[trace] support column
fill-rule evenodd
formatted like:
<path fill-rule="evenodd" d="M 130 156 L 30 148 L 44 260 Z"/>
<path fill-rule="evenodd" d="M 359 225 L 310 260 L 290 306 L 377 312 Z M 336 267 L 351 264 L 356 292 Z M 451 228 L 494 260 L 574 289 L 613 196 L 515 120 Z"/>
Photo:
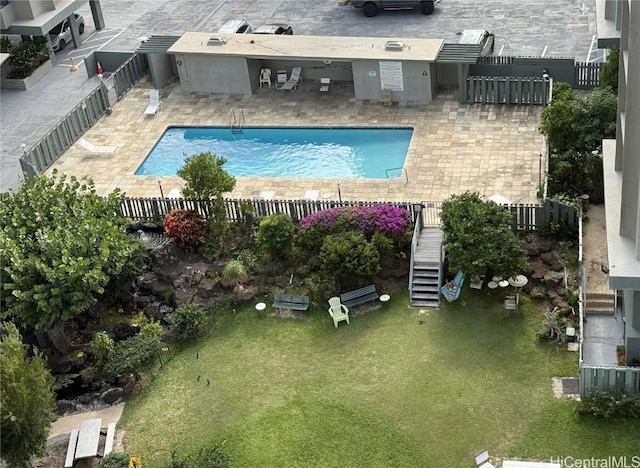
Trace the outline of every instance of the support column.
<path fill-rule="evenodd" d="M 90 0 L 89 3 L 94 23 L 96 30 L 100 30 L 104 29 L 105 25 L 104 19 L 101 6 L 99 0 Z"/>

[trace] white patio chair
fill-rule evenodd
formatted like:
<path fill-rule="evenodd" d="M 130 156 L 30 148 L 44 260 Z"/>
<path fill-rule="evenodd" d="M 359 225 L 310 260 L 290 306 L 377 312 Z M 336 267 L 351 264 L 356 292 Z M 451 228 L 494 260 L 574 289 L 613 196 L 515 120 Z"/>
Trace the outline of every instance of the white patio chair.
<path fill-rule="evenodd" d="M 151 89 L 149 96 L 149 103 L 147 107 L 143 113 L 147 115 L 155 115 L 160 106 L 160 97 L 158 89 Z"/>
<path fill-rule="evenodd" d="M 117 147 L 111 146 L 98 146 L 94 145 L 88 141 L 83 138 L 78 139 L 78 144 L 87 150 L 92 153 L 111 153 L 115 151 Z"/>
<path fill-rule="evenodd" d="M 329 90 L 330 85 L 331 81 L 329 77 L 324 77 L 320 78 L 320 86 L 319 91 L 322 92 L 328 92 Z"/>
<path fill-rule="evenodd" d="M 262 85 L 264 84 L 268 85 L 269 89 L 271 86 L 271 70 L 267 68 L 263 68 L 261 71 L 260 76 L 260 87 L 264 86 Z"/>
<path fill-rule="evenodd" d="M 477 468 L 496 468 L 493 464 L 489 462 L 489 455 L 487 450 L 485 450 L 476 455 L 475 460 Z"/>
<path fill-rule="evenodd" d="M 287 90 L 293 92 L 297 87 L 297 86 L 301 80 L 301 67 L 293 67 L 292 72 L 289 78 L 285 84 L 279 89 L 283 90 Z"/>

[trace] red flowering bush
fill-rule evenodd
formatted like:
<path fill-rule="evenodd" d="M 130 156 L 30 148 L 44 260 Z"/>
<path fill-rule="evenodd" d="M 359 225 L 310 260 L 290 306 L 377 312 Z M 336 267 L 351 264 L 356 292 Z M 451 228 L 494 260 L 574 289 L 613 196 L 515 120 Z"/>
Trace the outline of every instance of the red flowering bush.
<path fill-rule="evenodd" d="M 193 210 L 172 210 L 164 219 L 164 231 L 176 245 L 186 250 L 191 250 L 197 248 L 197 246 L 205 241 L 205 235 L 206 223 L 203 217 L 197 212 Z"/>

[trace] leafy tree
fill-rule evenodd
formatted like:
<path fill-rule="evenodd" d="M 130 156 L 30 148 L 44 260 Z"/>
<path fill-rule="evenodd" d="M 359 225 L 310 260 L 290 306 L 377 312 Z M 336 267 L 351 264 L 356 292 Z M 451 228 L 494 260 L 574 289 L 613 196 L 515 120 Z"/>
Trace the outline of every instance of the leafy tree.
<path fill-rule="evenodd" d="M 546 135 L 551 146 L 558 152 L 563 152 L 572 147 L 573 142 L 577 140 L 578 136 L 574 127 L 575 107 L 578 97 L 568 83 L 558 82 L 554 87 L 554 95 L 552 100 L 549 104 L 542 112 L 542 123 L 540 127 L 540 133 Z"/>
<path fill-rule="evenodd" d="M 256 242 L 274 257 L 280 257 L 292 249 L 295 230 L 295 226 L 290 216 L 284 213 L 278 213 L 266 217 L 260 222 L 256 237 Z"/>
<path fill-rule="evenodd" d="M 463 270 L 469 277 L 485 274 L 489 269 L 505 279 L 522 272 L 527 266 L 527 254 L 521 246 L 517 236 L 511 229 L 511 213 L 493 202 L 484 202 L 477 193 L 466 192 L 460 195 L 454 195 L 443 202 L 441 216 L 444 231 L 446 238 L 444 245 L 448 258 L 450 270 Z"/>
<path fill-rule="evenodd" d="M 187 185 L 181 190 L 185 197 L 201 200 L 212 201 L 212 212 L 213 216 L 209 221 L 209 231 L 208 239 L 216 240 L 220 248 L 224 251 L 227 239 L 228 227 L 224 202 L 223 193 L 232 191 L 235 187 L 236 182 L 235 178 L 227 173 L 222 167 L 226 162 L 225 158 L 217 156 L 210 152 L 204 152 L 186 157 L 182 167 L 178 170 L 177 175 L 185 180 Z"/>
<path fill-rule="evenodd" d="M 365 235 L 358 231 L 349 231 L 349 232 L 330 235 L 325 238 L 320 250 L 319 258 L 322 269 L 326 275 L 336 279 L 340 284 L 355 284 L 360 279 L 372 279 L 380 270 L 380 256 L 374 244 L 366 240 Z"/>
<path fill-rule="evenodd" d="M 179 335 L 183 338 L 187 338 L 197 336 L 201 329 L 209 321 L 209 316 L 206 310 L 201 305 L 193 303 L 188 303 L 178 306 L 169 316 L 169 321 L 176 329 Z"/>
<path fill-rule="evenodd" d="M 617 104 L 617 97 L 611 88 L 595 88 L 581 99 L 575 102 L 573 127 L 576 129 L 577 138 L 570 147 L 582 152 L 589 152 L 599 149 L 602 145 L 602 139 L 608 139 L 615 138 L 616 134 Z"/>
<path fill-rule="evenodd" d="M 203 200 L 220 199 L 223 193 L 232 191 L 235 187 L 236 180 L 225 171 L 222 166 L 226 163 L 226 159 L 218 156 L 210 152 L 204 152 L 187 157 L 182 167 L 178 170 L 177 175 L 186 181 L 186 185 L 182 190 L 182 194 L 188 198 L 193 198 Z"/>
<path fill-rule="evenodd" d="M 28 358 L 22 343 L 21 337 L 15 325 L 6 321 L 2 326 L 2 337 L 0 343 L 0 390 L 2 398 L 0 405 L 0 449 L 3 459 L 11 466 L 20 466 L 33 455 L 41 455 L 44 451 L 54 410 L 54 395 L 52 389 L 54 380 L 46 368 L 43 360 L 37 352 L 34 357 Z"/>
<path fill-rule="evenodd" d="M 105 290 L 110 281 L 117 281 L 119 275 L 130 272 L 131 260 L 141 248 L 140 242 L 125 233 L 126 220 L 119 213 L 122 196 L 118 189 L 104 198 L 97 195 L 93 183 L 81 184 L 74 177 L 69 180 L 54 171 L 53 177 L 42 176 L 31 182 L 25 182 L 16 193 L 0 193 L 0 263 L 3 279 L 0 295 L 2 318 L 11 318 L 25 328 L 34 327 L 39 330 L 47 330 L 55 346 L 64 351 L 66 343 L 61 324 L 86 311 Z"/>
<path fill-rule="evenodd" d="M 619 47 L 614 47 L 608 50 L 607 59 L 600 73 L 600 77 L 601 87 L 610 87 L 616 95 L 618 88 L 619 66 Z"/>

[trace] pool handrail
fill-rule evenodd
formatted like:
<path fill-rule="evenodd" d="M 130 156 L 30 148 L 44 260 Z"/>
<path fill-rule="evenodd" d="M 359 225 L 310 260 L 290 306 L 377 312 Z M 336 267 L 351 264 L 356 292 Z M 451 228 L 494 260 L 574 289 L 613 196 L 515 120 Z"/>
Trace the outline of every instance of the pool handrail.
<path fill-rule="evenodd" d="M 408 174 L 405 168 L 403 167 L 398 167 L 394 168 L 390 168 L 385 170 L 385 174 L 387 179 L 389 178 L 389 172 L 392 171 L 401 170 L 401 173 L 404 172 L 407 184 L 409 183 Z"/>

